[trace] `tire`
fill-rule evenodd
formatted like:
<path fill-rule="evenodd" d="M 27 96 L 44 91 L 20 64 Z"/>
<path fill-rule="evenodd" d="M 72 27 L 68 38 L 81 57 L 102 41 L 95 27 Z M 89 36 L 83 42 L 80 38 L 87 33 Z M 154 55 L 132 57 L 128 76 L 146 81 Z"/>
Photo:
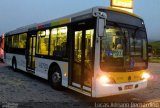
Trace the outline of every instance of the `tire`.
<path fill-rule="evenodd" d="M 4 63 L 3 59 L 0 59 L 0 62 L 3 63 Z"/>
<path fill-rule="evenodd" d="M 61 69 L 60 71 L 59 67 L 55 66 L 57 67 L 51 67 L 50 71 L 48 72 L 50 73 L 49 76 L 49 81 L 52 87 L 57 90 L 62 90 L 62 80 Z"/>
<path fill-rule="evenodd" d="M 12 64 L 12 68 L 15 72 L 17 69 L 17 64 L 15 59 L 13 59 Z"/>

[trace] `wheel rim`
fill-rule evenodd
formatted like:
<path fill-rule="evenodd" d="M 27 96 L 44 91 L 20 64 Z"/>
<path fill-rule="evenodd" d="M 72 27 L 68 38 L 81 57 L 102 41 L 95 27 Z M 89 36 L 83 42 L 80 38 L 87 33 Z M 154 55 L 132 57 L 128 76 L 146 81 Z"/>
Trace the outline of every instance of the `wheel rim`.
<path fill-rule="evenodd" d="M 14 61 L 13 64 L 13 69 L 16 69 L 16 65 Z"/>
<path fill-rule="evenodd" d="M 57 83 L 61 81 L 60 80 L 61 78 L 59 73 L 58 72 L 54 72 L 52 75 L 52 79 L 53 83 Z"/>

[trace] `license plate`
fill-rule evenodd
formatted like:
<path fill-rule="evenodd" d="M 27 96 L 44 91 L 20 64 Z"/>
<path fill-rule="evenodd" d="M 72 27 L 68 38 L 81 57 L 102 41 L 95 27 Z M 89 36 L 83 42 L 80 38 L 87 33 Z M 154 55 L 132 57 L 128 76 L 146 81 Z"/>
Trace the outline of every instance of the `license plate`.
<path fill-rule="evenodd" d="M 132 89 L 133 87 L 133 85 L 126 85 L 124 89 L 127 90 L 128 89 Z"/>

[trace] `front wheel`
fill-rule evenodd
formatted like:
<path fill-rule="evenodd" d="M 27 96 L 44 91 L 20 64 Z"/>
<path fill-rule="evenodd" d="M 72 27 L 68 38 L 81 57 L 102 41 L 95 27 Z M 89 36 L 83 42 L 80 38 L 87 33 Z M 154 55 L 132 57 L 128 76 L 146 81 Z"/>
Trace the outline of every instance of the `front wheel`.
<path fill-rule="evenodd" d="M 50 69 L 50 73 L 49 80 L 51 85 L 54 89 L 61 90 L 62 88 L 62 78 L 60 69 L 58 67 L 54 67 Z"/>

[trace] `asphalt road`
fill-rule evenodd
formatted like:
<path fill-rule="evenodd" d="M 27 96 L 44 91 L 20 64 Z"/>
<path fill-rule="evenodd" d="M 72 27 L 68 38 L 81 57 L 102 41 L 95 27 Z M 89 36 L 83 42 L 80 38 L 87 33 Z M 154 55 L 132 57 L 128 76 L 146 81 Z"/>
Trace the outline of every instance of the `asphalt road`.
<path fill-rule="evenodd" d="M 7 105 L 17 107 L 33 108 L 42 107 L 48 108 L 59 107 L 65 108 L 72 107 L 78 107 L 80 108 L 85 106 L 86 107 L 101 107 L 111 107 L 106 105 L 110 104 L 111 102 L 122 103 L 120 102 L 127 103 L 147 103 L 154 102 L 152 103 L 156 106 L 153 107 L 160 107 L 160 65 L 155 63 L 149 64 L 149 68 L 148 70 L 151 74 L 152 75 L 147 88 L 143 90 L 134 92 L 129 94 L 125 94 L 121 95 L 111 96 L 103 98 L 94 99 L 83 95 L 68 89 L 66 89 L 62 91 L 57 91 L 51 88 L 47 81 L 35 76 L 26 73 L 21 71 L 14 72 L 10 67 L 2 63 L 0 63 L 0 100 L 1 104 L 0 105 L 5 108 Z M 115 106 L 118 104 L 112 107 L 119 108 L 119 106 Z M 136 108 L 140 107 L 136 106 Z M 101 106 L 104 105 L 106 106 Z M 148 108 L 150 107 L 145 107 Z"/>

